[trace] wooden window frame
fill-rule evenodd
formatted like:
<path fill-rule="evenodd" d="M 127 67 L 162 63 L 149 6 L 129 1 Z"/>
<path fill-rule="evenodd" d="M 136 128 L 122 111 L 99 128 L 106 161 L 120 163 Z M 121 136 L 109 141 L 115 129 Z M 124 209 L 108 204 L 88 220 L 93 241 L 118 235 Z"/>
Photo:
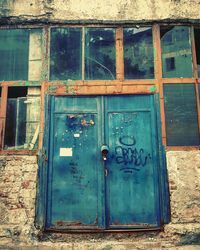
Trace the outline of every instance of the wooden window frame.
<path fill-rule="evenodd" d="M 1 92 L 0 113 L 0 155 L 14 155 L 12 154 L 21 155 L 36 155 L 38 151 L 38 150 L 42 148 L 43 133 L 44 115 L 44 93 L 42 92 L 44 88 L 46 80 L 48 79 L 48 62 L 47 64 L 48 58 L 48 39 L 49 27 L 48 29 L 45 25 L 42 29 L 39 25 L 38 27 L 34 26 L 22 26 L 20 25 L 16 27 L 5 26 L 0 29 L 25 29 L 29 28 L 36 29 L 41 29 L 42 31 L 42 50 L 43 54 L 42 61 L 42 73 L 41 80 L 39 81 L 19 81 L 21 80 L 13 81 L 0 81 L 0 86 L 2 90 Z M 40 109 L 40 119 L 39 144 L 38 149 L 34 150 L 23 149 L 15 150 L 10 150 L 4 149 L 4 141 L 6 121 L 6 115 L 8 96 L 8 88 L 11 87 L 41 87 L 40 104 L 41 102 Z"/>
<path fill-rule="evenodd" d="M 6 81 L 0 82 L 0 85 L 2 89 L 1 93 L 0 114 L 0 154 L 25 154 L 34 155 L 42 148 L 44 124 L 44 102 L 45 94 L 64 95 L 97 95 L 128 94 L 145 94 L 160 93 L 160 108 L 162 136 L 162 142 L 167 150 L 199 150 L 200 146 L 167 146 L 166 139 L 165 111 L 164 104 L 164 97 L 163 88 L 164 84 L 195 84 L 198 122 L 199 133 L 200 135 L 200 113 L 199 90 L 200 78 L 198 77 L 198 73 L 194 34 L 194 29 L 192 25 L 190 25 L 190 33 L 192 53 L 193 74 L 193 78 L 162 78 L 162 71 L 161 45 L 160 34 L 160 24 L 144 25 L 145 26 L 152 27 L 154 54 L 154 79 L 124 80 L 124 63 L 123 28 L 128 27 L 133 27 L 136 25 L 94 25 L 66 25 L 54 26 L 46 25 L 42 27 L 28 26 L 19 26 L 16 28 L 39 28 L 43 30 L 42 35 L 43 39 L 42 48 L 43 52 L 42 65 L 42 76 L 40 81 Z M 39 143 L 38 150 L 4 150 L 4 140 L 7 102 L 8 88 L 12 86 L 34 86 L 41 86 L 40 124 L 39 139 Z M 50 30 L 54 27 L 65 27 L 69 28 L 82 27 L 82 80 L 70 80 L 49 81 L 49 74 L 50 50 Z M 102 28 L 115 28 L 116 60 L 116 80 L 84 80 L 85 62 L 84 58 L 85 34 L 84 29 L 89 27 Z M 11 27 L 5 26 L 3 29 L 13 28 Z"/>

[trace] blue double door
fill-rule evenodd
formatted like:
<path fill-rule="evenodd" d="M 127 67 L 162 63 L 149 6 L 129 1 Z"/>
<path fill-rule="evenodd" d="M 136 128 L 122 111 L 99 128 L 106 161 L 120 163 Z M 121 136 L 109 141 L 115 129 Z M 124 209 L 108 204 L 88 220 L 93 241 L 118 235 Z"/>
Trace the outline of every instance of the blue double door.
<path fill-rule="evenodd" d="M 64 97 L 52 97 L 51 104 L 48 179 L 47 212 L 46 229 L 79 230 L 149 228 L 155 228 L 160 226 L 161 217 L 160 212 L 158 136 L 154 95 L 124 96 Z"/>

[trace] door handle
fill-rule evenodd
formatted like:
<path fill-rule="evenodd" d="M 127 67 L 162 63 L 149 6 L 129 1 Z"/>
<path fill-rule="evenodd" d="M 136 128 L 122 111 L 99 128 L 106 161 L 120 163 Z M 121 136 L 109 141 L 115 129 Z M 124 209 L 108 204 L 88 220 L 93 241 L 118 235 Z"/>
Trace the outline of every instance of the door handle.
<path fill-rule="evenodd" d="M 107 160 L 107 156 L 109 152 L 109 147 L 108 146 L 104 144 L 104 145 L 101 146 L 101 152 L 102 158 L 105 162 Z"/>

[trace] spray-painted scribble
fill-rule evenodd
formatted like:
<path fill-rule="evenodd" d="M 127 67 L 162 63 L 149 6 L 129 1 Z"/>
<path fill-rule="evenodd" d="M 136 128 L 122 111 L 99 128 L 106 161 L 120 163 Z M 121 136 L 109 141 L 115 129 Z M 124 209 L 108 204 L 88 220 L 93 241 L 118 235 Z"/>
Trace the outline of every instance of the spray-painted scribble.
<path fill-rule="evenodd" d="M 132 169 L 138 171 L 140 170 L 140 167 L 145 167 L 149 160 L 151 160 L 151 156 L 150 153 L 144 152 L 146 151 L 142 148 L 137 148 L 136 145 L 136 141 L 134 137 L 132 136 L 125 136 L 119 138 L 119 142 L 121 145 L 115 147 L 115 155 L 116 163 L 119 164 L 127 165 L 131 164 L 130 169 Z M 124 170 L 124 168 L 121 168 L 120 170 Z M 126 170 L 127 168 L 127 167 L 125 168 Z"/>

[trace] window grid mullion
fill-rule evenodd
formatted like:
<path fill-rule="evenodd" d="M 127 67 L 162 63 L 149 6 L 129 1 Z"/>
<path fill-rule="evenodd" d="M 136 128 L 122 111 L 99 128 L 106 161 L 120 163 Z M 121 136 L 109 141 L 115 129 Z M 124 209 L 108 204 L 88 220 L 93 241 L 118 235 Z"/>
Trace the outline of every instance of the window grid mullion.
<path fill-rule="evenodd" d="M 42 52 L 44 53 L 42 59 L 42 79 L 40 80 L 47 81 L 49 80 L 50 70 L 50 27 L 46 26 L 45 26 L 43 30 L 42 46 Z"/>
<path fill-rule="evenodd" d="M 4 146 L 4 139 L 5 134 L 6 118 L 7 105 L 8 91 L 8 86 L 4 85 L 2 86 L 1 101 L 0 118 L 0 150 L 3 150 Z"/>
<path fill-rule="evenodd" d="M 155 73 L 155 77 L 157 81 L 157 87 L 158 91 L 160 94 L 160 108 L 161 118 L 162 124 L 161 122 L 162 137 L 162 141 L 163 145 L 166 145 L 166 128 L 165 117 L 164 98 L 163 90 L 162 71 L 162 66 L 161 49 L 160 30 L 160 26 L 156 24 L 153 26 L 152 32 L 153 31 L 154 50 L 154 63 Z"/>
<path fill-rule="evenodd" d="M 197 80 L 198 76 L 198 68 L 197 64 L 196 49 L 195 42 L 194 31 L 194 27 L 190 27 L 190 36 L 191 42 L 192 54 L 192 58 L 193 70 L 194 78 L 196 78 Z"/>
<path fill-rule="evenodd" d="M 85 78 L 85 27 L 82 27 L 82 80 L 86 79 Z"/>
<path fill-rule="evenodd" d="M 122 81 L 124 80 L 124 64 L 123 43 L 123 28 L 121 27 L 117 28 L 116 29 L 116 37 L 115 35 L 116 43 L 116 79 Z"/>

